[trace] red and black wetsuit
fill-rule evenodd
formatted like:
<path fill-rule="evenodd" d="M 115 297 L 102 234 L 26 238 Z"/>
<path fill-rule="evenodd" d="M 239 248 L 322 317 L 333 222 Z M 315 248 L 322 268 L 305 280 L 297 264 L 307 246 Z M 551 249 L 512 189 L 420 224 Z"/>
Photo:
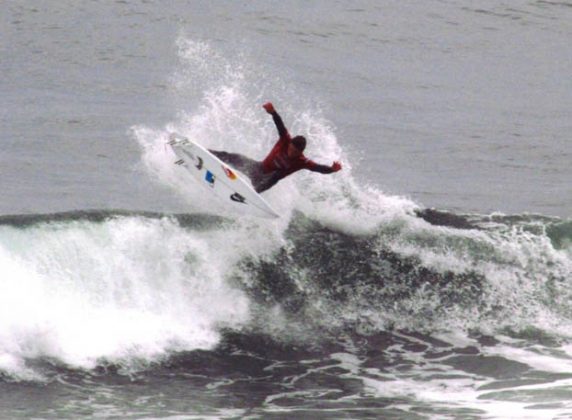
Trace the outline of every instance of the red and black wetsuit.
<path fill-rule="evenodd" d="M 262 162 L 262 170 L 265 175 L 271 174 L 272 176 L 259 186 L 262 188 L 259 192 L 263 191 L 273 186 L 280 180 L 299 170 L 304 169 L 325 174 L 332 173 L 333 169 L 329 166 L 319 164 L 309 159 L 302 154 L 295 157 L 289 157 L 287 151 L 291 141 L 291 137 L 282 120 L 277 112 L 272 113 L 273 120 L 278 130 L 279 138 L 271 151 Z"/>
<path fill-rule="evenodd" d="M 242 172 L 250 178 L 255 190 L 259 193 L 268 189 L 275 185 L 278 181 L 295 172 L 302 169 L 307 169 L 311 171 L 327 174 L 334 172 L 332 167 L 319 164 L 307 158 L 302 154 L 296 157 L 289 157 L 287 151 L 291 141 L 291 137 L 282 120 L 277 111 L 271 114 L 278 131 L 279 138 L 271 151 L 262 162 L 258 162 L 240 154 L 217 151 L 210 150 L 215 156 Z"/>

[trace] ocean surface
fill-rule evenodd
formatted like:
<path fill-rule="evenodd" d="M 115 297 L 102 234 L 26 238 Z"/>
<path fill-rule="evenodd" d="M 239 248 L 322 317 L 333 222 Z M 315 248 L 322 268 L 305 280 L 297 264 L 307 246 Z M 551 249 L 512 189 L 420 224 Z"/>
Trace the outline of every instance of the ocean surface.
<path fill-rule="evenodd" d="M 572 6 L 570 0 L 470 1 L 152 1 L 4 0 L 0 10 L 0 418 L 249 419 L 564 419 L 572 417 Z M 276 140 L 276 128 L 260 105 L 271 100 L 292 133 L 308 137 L 307 156 L 323 164 L 341 159 L 344 170 L 331 176 L 299 171 L 263 195 L 283 217 L 272 221 L 235 213 L 185 176 L 165 142 L 173 130 L 205 145 L 262 159 Z"/>

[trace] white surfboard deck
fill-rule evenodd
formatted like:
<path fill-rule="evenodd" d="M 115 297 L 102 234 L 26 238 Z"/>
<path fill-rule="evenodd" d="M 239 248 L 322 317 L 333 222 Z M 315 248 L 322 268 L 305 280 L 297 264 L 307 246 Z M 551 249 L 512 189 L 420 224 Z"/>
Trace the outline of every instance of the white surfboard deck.
<path fill-rule="evenodd" d="M 202 185 L 211 193 L 221 199 L 226 205 L 244 213 L 270 218 L 276 218 L 280 216 L 270 206 L 253 188 L 248 179 L 219 159 L 199 144 L 187 138 L 176 133 L 171 133 L 168 142 L 178 159 L 174 163 L 183 167 Z"/>

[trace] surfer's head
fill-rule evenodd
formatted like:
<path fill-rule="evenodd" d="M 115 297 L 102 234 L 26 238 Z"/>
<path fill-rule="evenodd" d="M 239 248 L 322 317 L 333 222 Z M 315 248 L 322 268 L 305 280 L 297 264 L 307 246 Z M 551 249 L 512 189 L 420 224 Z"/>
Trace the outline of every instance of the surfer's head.
<path fill-rule="evenodd" d="M 305 137 L 301 136 L 295 136 L 291 141 L 288 147 L 288 156 L 291 157 L 295 157 L 300 156 L 303 152 L 306 146 L 306 141 Z"/>

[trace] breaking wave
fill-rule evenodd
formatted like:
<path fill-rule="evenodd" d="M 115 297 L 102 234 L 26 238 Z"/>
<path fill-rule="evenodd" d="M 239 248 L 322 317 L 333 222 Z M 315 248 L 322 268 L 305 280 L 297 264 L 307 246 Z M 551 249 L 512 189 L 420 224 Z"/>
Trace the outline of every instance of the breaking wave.
<path fill-rule="evenodd" d="M 569 222 L 537 217 L 454 217 L 454 225 L 460 218 L 472 228 L 444 226 L 448 216 L 443 212 L 439 226 L 429 223 L 426 211 L 382 223 L 369 233 L 352 233 L 296 212 L 285 230 L 279 234 L 264 226 L 209 215 L 171 215 L 119 212 L 82 212 L 50 215 L 0 217 L 0 264 L 3 279 L 0 296 L 0 370 L 11 378 L 34 379 L 41 377 L 32 361 L 48 359 L 72 368 L 89 369 L 108 363 L 137 369 L 180 352 L 216 348 L 226 331 L 267 335 L 277 342 L 319 343 L 344 333 L 369 334 L 389 329 L 405 329 L 423 332 L 476 330 L 485 333 L 538 327 L 549 334 L 567 334 L 572 316 L 569 282 L 572 270 L 571 249 L 564 245 Z"/>

